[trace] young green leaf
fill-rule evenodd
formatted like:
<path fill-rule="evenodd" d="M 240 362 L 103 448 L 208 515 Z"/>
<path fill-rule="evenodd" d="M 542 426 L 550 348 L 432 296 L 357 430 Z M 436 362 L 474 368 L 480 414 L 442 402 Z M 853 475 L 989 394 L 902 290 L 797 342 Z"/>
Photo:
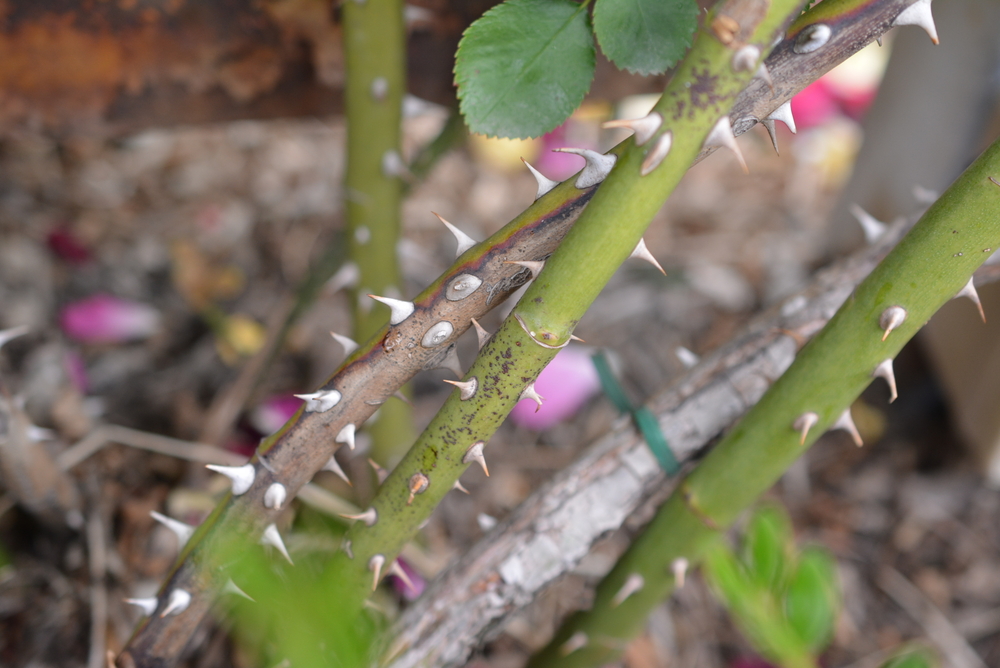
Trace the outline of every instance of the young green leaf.
<path fill-rule="evenodd" d="M 618 68 L 644 75 L 663 73 L 677 62 L 691 45 L 693 33 L 697 26 L 698 6 L 694 0 L 597 0 L 594 11 L 594 29 L 603 52 Z"/>
<path fill-rule="evenodd" d="M 784 511 L 774 507 L 765 507 L 754 513 L 748 524 L 743 542 L 743 559 L 751 576 L 758 585 L 779 594 L 793 563 L 793 541 L 791 523 Z"/>
<path fill-rule="evenodd" d="M 590 86 L 595 66 L 595 51 L 585 2 L 579 4 L 568 0 L 508 0 L 489 11 L 466 30 L 456 55 L 455 77 L 461 110 L 473 132 L 494 136 L 523 138 L 539 136 L 555 128 L 567 118 L 581 102 Z"/>
<path fill-rule="evenodd" d="M 799 636 L 812 651 L 819 652 L 826 646 L 832 636 L 836 619 L 839 609 L 839 592 L 833 560 L 826 551 L 816 548 L 807 548 L 801 554 L 796 572 L 791 577 L 785 597 L 785 614 L 789 623 Z"/>

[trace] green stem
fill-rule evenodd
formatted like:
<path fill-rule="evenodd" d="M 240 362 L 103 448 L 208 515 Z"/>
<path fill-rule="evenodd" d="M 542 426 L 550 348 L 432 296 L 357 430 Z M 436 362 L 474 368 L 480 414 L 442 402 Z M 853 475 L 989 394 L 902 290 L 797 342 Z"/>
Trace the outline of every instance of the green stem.
<path fill-rule="evenodd" d="M 679 487 L 598 588 L 594 608 L 569 620 L 546 649 L 534 657 L 529 666 L 552 668 L 595 666 L 614 659 L 630 639 L 640 632 L 649 613 L 674 586 L 670 564 L 681 557 L 694 564 L 704 556 L 706 547 L 773 483 L 811 445 L 872 382 L 874 370 L 885 360 L 891 360 L 924 323 L 965 285 L 974 271 L 1000 244 L 1000 188 L 990 177 L 1000 173 L 1000 140 L 992 145 L 925 214 L 914 228 L 857 289 L 826 326 L 799 354 L 790 368 Z M 644 576 L 644 588 L 617 606 L 611 605 L 615 594 L 633 572 Z M 907 313 L 905 321 L 885 337 L 880 321 L 887 308 L 902 307 Z M 793 425 L 808 412 L 817 418 L 804 439 Z M 575 635 L 589 639 L 585 647 L 567 654 L 563 644 Z"/>

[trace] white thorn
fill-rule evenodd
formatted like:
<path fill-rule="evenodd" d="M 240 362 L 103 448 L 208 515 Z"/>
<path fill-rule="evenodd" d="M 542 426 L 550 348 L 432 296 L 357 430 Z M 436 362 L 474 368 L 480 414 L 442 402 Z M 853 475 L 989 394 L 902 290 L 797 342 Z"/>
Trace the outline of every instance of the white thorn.
<path fill-rule="evenodd" d="M 306 402 L 305 412 L 326 412 L 338 404 L 342 397 L 341 393 L 336 390 L 321 390 L 316 392 L 307 394 L 296 394 L 294 396 Z"/>
<path fill-rule="evenodd" d="M 617 156 L 613 154 L 602 154 L 589 149 L 567 148 L 553 149 L 559 152 L 578 154 L 586 160 L 586 165 L 575 182 L 575 187 L 579 189 L 585 189 L 600 183 L 607 177 L 617 160 Z"/>
<path fill-rule="evenodd" d="M 664 275 L 666 275 L 665 271 L 656 259 L 648 249 L 644 240 L 644 238 L 640 238 L 638 243 L 630 255 L 629 258 L 639 259 L 647 262 L 651 264 Z"/>
<path fill-rule="evenodd" d="M 272 523 L 264 529 L 260 542 L 263 545 L 269 545 L 277 549 L 288 562 L 294 565 L 290 556 L 282 540 L 276 525 Z"/>
<path fill-rule="evenodd" d="M 390 322 L 391 325 L 397 325 L 402 322 L 414 312 L 415 306 L 412 302 L 369 294 L 369 297 L 386 305 L 391 309 Z"/>
<path fill-rule="evenodd" d="M 174 615 L 182 613 L 190 604 L 192 597 L 190 593 L 182 589 L 174 589 L 171 593 L 168 599 L 167 604 L 159 616 L 162 618 L 172 614 Z"/>
<path fill-rule="evenodd" d="M 672 131 L 668 130 L 659 137 L 646 155 L 641 165 L 640 172 L 640 176 L 646 176 L 656 169 L 668 155 L 671 149 L 673 135 Z"/>
<path fill-rule="evenodd" d="M 179 542 L 179 547 L 183 547 L 193 534 L 196 528 L 185 523 L 166 516 L 156 511 L 150 511 L 151 517 L 163 525 L 176 535 Z"/>
<path fill-rule="evenodd" d="M 760 58 L 761 52 L 759 47 L 749 44 L 742 47 L 735 52 L 731 60 L 731 67 L 736 72 L 752 70 Z"/>
<path fill-rule="evenodd" d="M 773 111 L 765 120 L 781 121 L 794 134 L 798 133 L 794 119 L 790 100 L 788 100 Z"/>
<path fill-rule="evenodd" d="M 410 477 L 408 484 L 409 495 L 406 505 L 411 505 L 416 495 L 421 494 L 426 491 L 430 483 L 429 478 L 421 472 L 417 472 Z"/>
<path fill-rule="evenodd" d="M 539 411 L 542 405 L 544 398 L 535 390 L 534 383 L 530 383 L 522 392 L 518 400 L 529 399 L 536 402 L 536 407 L 535 412 Z"/>
<path fill-rule="evenodd" d="M 889 402 L 891 403 L 895 401 L 897 397 L 897 390 L 896 381 L 894 376 L 893 363 L 893 359 L 889 358 L 879 364 L 872 373 L 872 378 L 881 378 L 885 379 L 889 387 L 890 393 L 890 397 Z"/>
<path fill-rule="evenodd" d="M 935 45 L 939 44 L 938 36 L 932 12 L 931 5 L 932 0 L 918 0 L 901 12 L 892 23 L 892 27 L 908 25 L 915 25 L 921 27 L 929 36 Z"/>
<path fill-rule="evenodd" d="M 207 464 L 206 468 L 228 477 L 232 482 L 232 494 L 235 496 L 240 496 L 250 489 L 254 481 L 256 470 L 253 464 L 249 463 L 238 467 Z"/>
<path fill-rule="evenodd" d="M 474 396 L 478 388 L 478 378 L 474 376 L 467 381 L 455 381 L 444 379 L 443 382 L 453 385 L 460 390 L 460 397 L 462 401 L 470 399 Z"/>
<path fill-rule="evenodd" d="M 54 440 L 56 437 L 56 431 L 49 429 L 40 427 L 34 424 L 28 423 L 25 429 L 25 434 L 28 439 L 33 442 L 38 442 L 50 440 Z"/>
<path fill-rule="evenodd" d="M 675 354 L 683 366 L 688 369 L 692 368 L 700 362 L 700 357 L 685 347 L 680 346 L 675 349 Z"/>
<path fill-rule="evenodd" d="M 344 351 L 345 357 L 349 357 L 354 351 L 358 349 L 359 344 L 350 338 L 331 331 L 330 333 L 333 339 L 343 347 Z"/>
<path fill-rule="evenodd" d="M 375 591 L 378 585 L 382 568 L 386 559 L 384 555 L 380 554 L 376 554 L 368 561 L 368 570 L 373 571 L 373 576 L 372 591 Z"/>
<path fill-rule="evenodd" d="M 551 180 L 546 177 L 529 163 L 522 158 L 522 161 L 530 171 L 537 181 L 538 187 L 535 200 L 539 199 L 560 184 L 560 182 Z"/>
<path fill-rule="evenodd" d="M 378 520 L 378 513 L 374 508 L 370 507 L 360 514 L 340 514 L 341 517 L 348 519 L 361 521 L 368 527 L 374 526 Z"/>
<path fill-rule="evenodd" d="M 677 588 L 683 588 L 685 583 L 686 575 L 689 565 L 689 560 L 683 557 L 680 557 L 673 560 L 671 564 L 671 570 L 676 583 Z"/>
<path fill-rule="evenodd" d="M 793 52 L 800 54 L 811 53 L 823 47 L 829 40 L 832 35 L 832 29 L 826 24 L 819 23 L 810 25 L 802 29 L 797 36 L 792 48 Z"/>
<path fill-rule="evenodd" d="M 793 422 L 792 426 L 796 431 L 800 432 L 800 445 L 804 445 L 809 432 L 814 425 L 819 421 L 819 416 L 814 412 L 809 411 L 802 414 Z"/>
<path fill-rule="evenodd" d="M 401 390 L 396 390 L 391 396 L 401 401 L 407 405 L 412 406 L 411 402 L 405 395 Z"/>
<path fill-rule="evenodd" d="M 657 112 L 651 112 L 647 116 L 636 119 L 622 119 L 614 120 L 603 123 L 602 128 L 624 128 L 634 131 L 635 146 L 643 146 L 658 131 L 662 124 L 663 120 L 662 115 Z"/>
<path fill-rule="evenodd" d="M 331 293 L 335 293 L 344 288 L 352 288 L 356 287 L 360 279 L 360 270 L 357 264 L 353 262 L 345 262 L 327 282 L 325 288 Z"/>
<path fill-rule="evenodd" d="M 907 311 L 903 308 L 899 306 L 891 306 L 884 310 L 879 319 L 879 326 L 884 332 L 882 341 L 886 340 L 889 334 L 903 324 L 907 316 Z"/>
<path fill-rule="evenodd" d="M 536 278 L 544 267 L 545 261 L 504 261 L 504 264 L 514 264 L 526 268 L 530 271 L 532 280 Z"/>
<path fill-rule="evenodd" d="M 493 530 L 498 525 L 498 520 L 494 517 L 486 513 L 479 513 L 476 518 L 477 524 L 482 532 L 487 533 Z"/>
<path fill-rule="evenodd" d="M 704 147 L 718 146 L 728 148 L 735 154 L 744 172 L 749 173 L 748 168 L 737 143 L 732 128 L 728 115 L 722 115 L 709 133 L 704 142 Z"/>
<path fill-rule="evenodd" d="M 393 575 L 399 578 L 411 592 L 417 592 L 416 588 L 410 577 L 400 565 L 398 560 L 394 560 L 388 571 L 387 575 Z"/>
<path fill-rule="evenodd" d="M 389 473 L 386 469 L 382 467 L 376 462 L 373 459 L 369 458 L 368 461 L 370 465 L 373 469 L 376 474 L 377 479 L 380 486 L 385 480 L 388 477 Z"/>
<path fill-rule="evenodd" d="M 460 256 L 465 252 L 479 243 L 473 239 L 439 215 L 438 213 L 432 212 L 448 229 L 455 237 L 457 242 L 456 257 Z"/>
<path fill-rule="evenodd" d="M 559 647 L 559 653 L 563 656 L 567 656 L 584 647 L 588 644 L 588 637 L 583 631 L 577 631 Z"/>
<path fill-rule="evenodd" d="M 848 432 L 855 444 L 859 447 L 863 447 L 863 440 L 851 416 L 850 407 L 847 407 L 844 411 L 838 418 L 836 422 L 831 426 L 830 430 L 839 429 Z"/>
<path fill-rule="evenodd" d="M 456 480 L 453 484 L 452 489 L 457 490 L 466 494 L 470 494 L 470 492 L 463 486 L 459 480 Z"/>
<path fill-rule="evenodd" d="M 0 348 L 1 348 L 12 339 L 19 337 L 29 332 L 30 328 L 25 325 L 20 326 L 0 331 Z"/>
<path fill-rule="evenodd" d="M 622 604 L 628 597 L 642 589 L 645 585 L 645 581 L 642 575 L 637 573 L 631 573 L 622 586 L 612 599 L 610 604 L 612 608 L 616 608 Z"/>
<path fill-rule="evenodd" d="M 479 323 L 475 318 L 471 318 L 472 325 L 474 326 L 477 335 L 478 349 L 481 350 L 489 340 L 491 336 Z"/>
<path fill-rule="evenodd" d="M 873 244 L 884 235 L 887 228 L 886 224 L 876 219 L 857 204 L 853 204 L 848 208 L 852 214 L 857 220 L 862 228 L 865 239 L 868 244 Z"/>
<path fill-rule="evenodd" d="M 437 368 L 441 368 L 449 370 L 459 378 L 463 377 L 464 375 L 455 345 L 454 344 L 450 346 L 443 359 L 439 364 Z"/>
<path fill-rule="evenodd" d="M 263 500 L 265 507 L 276 510 L 280 510 L 287 496 L 287 491 L 284 485 L 280 483 L 273 483 L 265 492 Z"/>
<path fill-rule="evenodd" d="M 330 457 L 330 458 L 321 470 L 325 471 L 332 472 L 340 478 L 350 486 L 353 486 L 350 480 L 337 461 L 334 455 Z"/>
<path fill-rule="evenodd" d="M 132 605 L 138 606 L 146 616 L 151 616 L 155 611 L 158 605 L 158 599 L 154 597 L 149 598 L 128 598 L 124 599 L 124 602 Z"/>
<path fill-rule="evenodd" d="M 773 147 L 777 155 L 780 155 L 780 151 L 778 146 L 777 137 L 774 120 L 764 119 L 759 122 L 766 128 Z"/>
<path fill-rule="evenodd" d="M 256 602 L 253 598 L 236 585 L 232 579 L 228 579 L 222 589 L 222 593 L 233 594 L 244 598 L 252 602 Z"/>
<path fill-rule="evenodd" d="M 349 449 L 353 451 L 356 445 L 355 439 L 356 429 L 355 425 L 352 423 L 347 423 L 338 433 L 335 438 L 335 442 L 347 444 Z"/>
<path fill-rule="evenodd" d="M 986 321 L 984 310 L 978 293 L 974 285 L 974 280 L 971 276 L 966 285 L 956 294 L 955 298 L 965 297 L 971 300 L 977 307 L 983 323 L 987 322 Z"/>
<path fill-rule="evenodd" d="M 474 461 L 479 464 L 487 477 L 489 477 L 489 472 L 485 460 L 483 450 L 485 443 L 484 441 L 477 441 L 470 446 L 464 455 L 462 461 L 465 464 L 469 464 Z"/>
<path fill-rule="evenodd" d="M 753 79 L 759 79 L 765 82 L 772 91 L 774 90 L 774 85 L 773 80 L 767 67 L 766 63 L 762 62 L 755 72 Z"/>

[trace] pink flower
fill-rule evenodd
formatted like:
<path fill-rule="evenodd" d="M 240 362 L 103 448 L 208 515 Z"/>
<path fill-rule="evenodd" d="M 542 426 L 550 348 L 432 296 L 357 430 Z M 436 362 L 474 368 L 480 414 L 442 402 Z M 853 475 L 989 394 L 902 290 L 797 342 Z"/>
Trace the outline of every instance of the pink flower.
<path fill-rule="evenodd" d="M 420 574 L 401 557 L 398 557 L 397 562 L 401 569 L 409 579 L 409 584 L 402 578 L 394 574 L 389 575 L 390 582 L 396 592 L 404 599 L 408 601 L 414 601 L 422 594 L 426 586 L 426 582 Z"/>
<path fill-rule="evenodd" d="M 535 391 L 544 398 L 540 409 L 535 401 L 528 399 L 520 400 L 511 413 L 511 419 L 518 425 L 540 432 L 571 417 L 585 405 L 588 400 L 600 392 L 601 388 L 600 379 L 591 359 L 590 353 L 587 349 L 578 347 L 567 347 L 558 353 L 552 361 L 541 373 L 535 383 Z"/>
<path fill-rule="evenodd" d="M 98 294 L 65 306 L 60 315 L 60 324 L 66 335 L 73 339 L 86 343 L 116 343 L 147 338 L 156 331 L 160 323 L 160 313 L 148 305 L 103 294 Z"/>
<path fill-rule="evenodd" d="M 585 167 L 585 160 L 578 155 L 556 151 L 555 149 L 568 147 L 597 149 L 597 147 L 578 140 L 569 140 L 567 129 L 575 121 L 571 119 L 542 137 L 543 147 L 535 165 L 541 172 L 549 178 L 558 181 L 565 180 Z"/>
<path fill-rule="evenodd" d="M 291 395 L 275 395 L 266 399 L 251 411 L 249 418 L 251 426 L 261 434 L 266 436 L 275 432 L 285 424 L 298 410 L 304 401 Z"/>

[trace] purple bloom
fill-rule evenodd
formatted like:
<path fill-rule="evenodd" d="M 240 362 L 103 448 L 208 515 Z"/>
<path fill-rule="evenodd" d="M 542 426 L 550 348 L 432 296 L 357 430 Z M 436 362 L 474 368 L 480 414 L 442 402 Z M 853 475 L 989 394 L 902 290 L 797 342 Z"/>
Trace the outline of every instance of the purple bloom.
<path fill-rule="evenodd" d="M 535 389 L 544 399 L 540 408 L 534 400 L 522 399 L 511 412 L 511 419 L 518 425 L 537 431 L 544 430 L 571 417 L 585 405 L 588 400 L 600 392 L 601 388 L 600 379 L 591 359 L 591 353 L 586 349 L 579 347 L 567 347 L 558 353 L 552 361 L 541 373 L 535 383 Z"/>
<path fill-rule="evenodd" d="M 60 324 L 66 335 L 75 340 L 87 343 L 116 343 L 147 338 L 156 331 L 160 323 L 160 315 L 157 310 L 148 305 L 103 294 L 98 294 L 67 305 L 60 315 Z"/>

